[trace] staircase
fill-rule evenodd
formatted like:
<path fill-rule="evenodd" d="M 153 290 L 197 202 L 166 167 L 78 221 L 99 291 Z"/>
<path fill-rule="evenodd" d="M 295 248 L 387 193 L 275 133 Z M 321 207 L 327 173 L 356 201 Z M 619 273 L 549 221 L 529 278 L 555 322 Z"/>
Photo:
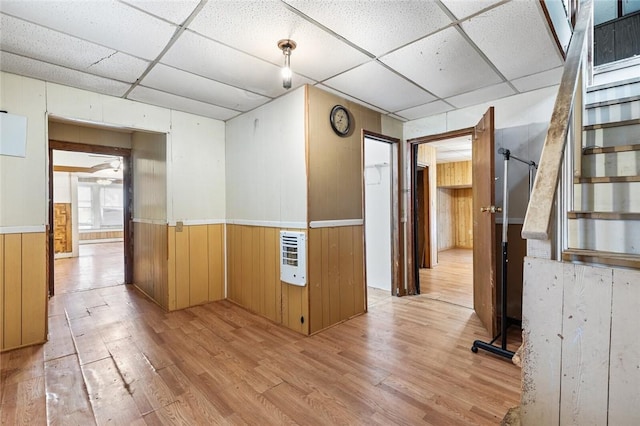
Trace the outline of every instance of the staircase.
<path fill-rule="evenodd" d="M 640 77 L 630 80 L 590 87 L 587 91 L 582 156 L 580 160 L 580 177 L 574 178 L 574 210 L 568 212 L 568 249 L 563 252 L 562 258 L 566 261 L 640 269 Z"/>

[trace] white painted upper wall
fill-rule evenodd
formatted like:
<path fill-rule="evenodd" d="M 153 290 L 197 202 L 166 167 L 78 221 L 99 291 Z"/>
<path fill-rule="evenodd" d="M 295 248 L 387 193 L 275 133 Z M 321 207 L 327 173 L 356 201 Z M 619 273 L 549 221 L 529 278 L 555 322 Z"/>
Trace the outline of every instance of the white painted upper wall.
<path fill-rule="evenodd" d="M 301 87 L 291 93 L 261 107 L 226 122 L 226 154 L 227 220 L 252 223 L 288 227 L 306 227 L 307 213 L 307 184 L 305 150 L 305 88 Z"/>
<path fill-rule="evenodd" d="M 554 86 L 535 91 L 500 99 L 490 103 L 470 107 L 404 123 L 404 137 L 408 139 L 451 131 L 475 126 L 482 116 L 490 106 L 495 106 L 495 147 L 496 205 L 503 207 L 503 192 L 504 156 L 497 153 L 499 148 L 506 148 L 521 159 L 538 163 L 555 102 L 558 86 Z M 508 210 L 510 223 L 523 223 L 528 201 L 528 166 L 510 159 L 508 180 L 509 202 Z M 501 222 L 503 216 L 497 216 L 496 221 Z"/>
<path fill-rule="evenodd" d="M 47 180 L 46 117 L 46 88 L 44 82 L 14 75 L 0 72 L 0 109 L 7 111 L 11 114 L 27 116 L 27 131 L 26 154 L 25 158 L 5 156 L 0 155 L 0 227 L 37 227 L 33 230 L 43 232 L 47 219 Z"/>
<path fill-rule="evenodd" d="M 499 99 L 495 101 L 456 110 L 404 123 L 403 131 L 405 140 L 471 127 L 476 125 L 487 109 L 491 106 L 495 106 L 495 129 L 523 126 L 533 123 L 549 123 L 559 86 L 552 86 L 534 91 Z"/>
<path fill-rule="evenodd" d="M 186 223 L 203 223 L 225 220 L 225 122 L 176 111 L 171 111 L 172 130 L 169 146 L 167 151 L 168 183 L 169 192 L 168 205 L 170 222 L 177 221 L 186 221 Z"/>
<path fill-rule="evenodd" d="M 72 203 L 71 188 L 71 174 L 67 172 L 54 172 L 54 203 Z"/>
<path fill-rule="evenodd" d="M 176 218 L 206 221 L 224 219 L 225 201 L 224 145 L 225 141 L 224 122 L 118 98 L 2 72 L 0 76 L 0 109 L 27 117 L 27 154 L 25 158 L 0 156 L 0 227 L 34 227 L 43 228 L 47 221 L 47 114 L 76 121 L 82 121 L 137 130 L 166 133 L 168 150 L 175 157 L 175 163 L 169 166 L 167 172 L 168 221 Z"/>

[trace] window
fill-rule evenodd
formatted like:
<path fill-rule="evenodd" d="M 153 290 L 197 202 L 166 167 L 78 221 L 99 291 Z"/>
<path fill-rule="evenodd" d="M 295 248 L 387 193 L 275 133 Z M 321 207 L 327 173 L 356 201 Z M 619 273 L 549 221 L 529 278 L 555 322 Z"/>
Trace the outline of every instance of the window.
<path fill-rule="evenodd" d="M 83 185 L 78 185 L 78 223 L 80 229 L 91 229 L 93 226 L 92 201 L 92 193 L 91 186 Z"/>
<path fill-rule="evenodd" d="M 101 227 L 123 227 L 123 190 L 122 185 L 111 186 L 101 187 L 100 188 Z"/>
<path fill-rule="evenodd" d="M 123 218 L 123 184 L 113 183 L 109 185 L 101 185 L 93 181 L 78 182 L 78 215 L 79 229 L 84 230 L 111 229 L 122 229 L 124 223 Z"/>
<path fill-rule="evenodd" d="M 594 25 L 598 25 L 636 12 L 640 11 L 640 0 L 598 0 L 594 2 Z"/>
<path fill-rule="evenodd" d="M 596 0 L 594 4 L 594 65 L 602 65 L 640 55 L 640 0 Z"/>

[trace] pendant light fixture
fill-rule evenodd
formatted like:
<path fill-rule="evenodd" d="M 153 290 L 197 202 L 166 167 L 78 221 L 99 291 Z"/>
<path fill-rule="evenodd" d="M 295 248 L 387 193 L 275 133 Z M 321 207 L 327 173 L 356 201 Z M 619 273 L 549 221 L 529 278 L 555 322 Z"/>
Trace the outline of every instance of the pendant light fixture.
<path fill-rule="evenodd" d="M 297 45 L 293 40 L 283 39 L 277 43 L 278 46 L 282 51 L 285 58 L 284 63 L 282 70 L 283 86 L 286 90 L 291 88 L 292 72 L 290 66 L 290 61 L 291 51 L 295 49 Z"/>

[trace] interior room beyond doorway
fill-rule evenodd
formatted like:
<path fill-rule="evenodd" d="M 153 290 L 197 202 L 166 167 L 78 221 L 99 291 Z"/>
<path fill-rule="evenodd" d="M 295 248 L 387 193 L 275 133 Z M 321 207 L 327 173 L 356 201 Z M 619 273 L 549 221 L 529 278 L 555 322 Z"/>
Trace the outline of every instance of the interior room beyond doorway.
<path fill-rule="evenodd" d="M 471 135 L 467 135 L 449 139 L 445 139 L 418 146 L 416 194 L 418 217 L 417 224 L 419 239 L 418 248 L 420 292 L 428 297 L 473 309 L 473 227 L 472 210 L 473 206 L 471 148 Z M 436 252 L 436 262 L 429 262 L 432 250 Z M 435 184 L 431 181 L 435 164 Z M 436 214 L 429 214 L 428 208 L 434 209 Z M 429 191 L 435 192 L 429 196 Z"/>

